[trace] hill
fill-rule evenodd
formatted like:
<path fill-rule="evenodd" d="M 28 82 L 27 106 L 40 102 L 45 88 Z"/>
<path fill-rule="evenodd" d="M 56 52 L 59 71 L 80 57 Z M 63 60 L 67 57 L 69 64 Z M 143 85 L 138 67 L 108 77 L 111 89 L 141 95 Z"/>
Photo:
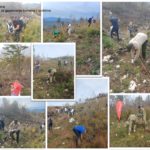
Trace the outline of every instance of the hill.
<path fill-rule="evenodd" d="M 107 101 L 107 97 L 96 97 L 98 98 L 93 98 L 88 100 L 84 103 L 79 103 L 72 106 L 75 110 L 76 111 L 74 116 L 72 116 L 75 120 L 75 122 L 69 123 L 69 121 L 70 117 L 65 113 L 57 113 L 52 116 L 52 121 L 53 119 L 54 126 L 52 130 L 48 131 L 48 147 L 51 148 L 74 148 L 76 147 L 75 140 L 75 136 L 72 130 L 73 126 L 80 124 L 84 125 L 87 129 L 87 131 L 82 141 L 81 148 L 106 148 L 107 146 L 107 110 L 106 105 Z M 48 113 L 50 113 L 56 109 L 56 108 L 48 106 Z M 62 108 L 61 106 L 60 109 Z"/>

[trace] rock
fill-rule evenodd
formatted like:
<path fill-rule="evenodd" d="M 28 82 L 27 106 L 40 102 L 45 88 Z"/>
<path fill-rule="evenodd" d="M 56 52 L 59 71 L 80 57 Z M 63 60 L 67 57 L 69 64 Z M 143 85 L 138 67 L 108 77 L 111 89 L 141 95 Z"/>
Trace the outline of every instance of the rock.
<path fill-rule="evenodd" d="M 118 65 L 117 64 L 116 69 L 119 69 L 120 67 L 120 65 Z"/>
<path fill-rule="evenodd" d="M 134 92 L 137 86 L 136 82 L 133 80 L 129 82 L 131 83 L 130 84 L 128 89 L 132 92 Z"/>
<path fill-rule="evenodd" d="M 53 129 L 57 129 L 55 130 L 60 129 L 61 129 L 61 127 L 56 127 Z"/>
<path fill-rule="evenodd" d="M 108 62 L 113 63 L 115 61 L 112 59 Z"/>
<path fill-rule="evenodd" d="M 68 92 L 70 90 L 66 89 L 65 88 L 64 92 Z"/>
<path fill-rule="evenodd" d="M 71 123 L 75 121 L 75 119 L 74 118 L 70 118 L 69 121 L 69 123 Z"/>
<path fill-rule="evenodd" d="M 108 56 L 104 56 L 103 61 L 104 62 L 108 62 L 110 60 L 111 56 L 112 55 L 106 55 Z"/>
<path fill-rule="evenodd" d="M 85 62 L 90 63 L 92 59 L 91 58 L 87 58 L 89 59 Z"/>
<path fill-rule="evenodd" d="M 128 77 L 128 73 L 127 75 L 125 75 L 120 79 L 122 80 L 126 79 Z"/>
<path fill-rule="evenodd" d="M 65 142 L 61 143 L 64 145 L 65 145 Z"/>
<path fill-rule="evenodd" d="M 146 84 L 148 82 L 145 80 L 143 80 L 143 83 Z"/>

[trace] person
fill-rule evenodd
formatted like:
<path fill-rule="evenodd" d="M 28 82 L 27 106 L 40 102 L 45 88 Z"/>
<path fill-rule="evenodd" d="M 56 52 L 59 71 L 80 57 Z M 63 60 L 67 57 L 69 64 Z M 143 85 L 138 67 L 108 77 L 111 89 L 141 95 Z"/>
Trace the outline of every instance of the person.
<path fill-rule="evenodd" d="M 94 17 L 93 16 L 89 18 L 88 21 L 89 25 L 88 23 L 88 27 L 90 27 L 92 23 Z"/>
<path fill-rule="evenodd" d="M 129 32 L 130 38 L 133 38 L 134 34 L 138 31 L 136 24 L 135 26 L 132 21 L 130 21 L 128 26 L 128 30 Z"/>
<path fill-rule="evenodd" d="M 48 118 L 48 129 L 49 131 L 52 130 L 53 125 L 53 121 L 49 115 Z"/>
<path fill-rule="evenodd" d="M 147 124 L 146 117 L 146 112 L 144 108 L 144 107 L 139 105 L 138 107 L 138 111 L 137 116 L 140 122 L 141 120 L 144 121 L 145 125 Z"/>
<path fill-rule="evenodd" d="M 22 30 L 23 24 L 24 23 L 20 20 L 15 20 L 17 19 L 13 20 L 13 24 L 14 28 L 13 31 L 14 29 L 15 40 L 14 38 L 15 42 L 19 42 L 20 40 L 20 34 Z"/>
<path fill-rule="evenodd" d="M 0 130 L 4 130 L 5 126 L 4 116 L 1 116 L 0 119 Z"/>
<path fill-rule="evenodd" d="M 11 83 L 11 96 L 20 96 L 22 91 L 23 85 L 22 86 L 18 80 L 15 80 L 15 82 Z"/>
<path fill-rule="evenodd" d="M 61 65 L 61 60 L 59 58 L 58 62 L 58 66 L 60 69 Z"/>
<path fill-rule="evenodd" d="M 19 121 L 15 119 L 15 120 L 12 121 L 9 126 L 9 130 L 10 136 L 12 139 L 13 140 L 15 140 L 14 134 L 16 134 L 16 142 L 19 143 L 20 127 L 20 122 L 17 122 Z"/>
<path fill-rule="evenodd" d="M 40 61 L 38 59 L 35 63 L 34 70 L 35 73 L 39 73 L 40 69 Z"/>
<path fill-rule="evenodd" d="M 64 60 L 64 66 L 67 66 L 68 65 L 68 61 L 66 60 Z"/>
<path fill-rule="evenodd" d="M 49 69 L 48 70 L 48 80 L 51 84 L 54 80 L 55 82 L 55 75 L 57 71 L 55 68 L 51 68 Z"/>
<path fill-rule="evenodd" d="M 68 29 L 68 35 L 70 36 L 72 32 L 72 26 L 73 25 L 69 24 L 68 25 L 67 31 Z"/>
<path fill-rule="evenodd" d="M 109 19 L 111 23 L 110 32 L 111 38 L 113 38 L 113 34 L 115 33 L 117 37 L 117 38 L 119 42 L 119 19 L 115 16 L 112 15 L 112 12 L 109 13 L 110 15 Z"/>
<path fill-rule="evenodd" d="M 75 133 L 76 137 L 76 146 L 80 146 L 81 142 L 81 141 L 83 138 L 83 134 L 87 133 L 86 132 L 86 130 L 85 126 L 81 125 L 77 125 L 73 127 L 73 132 Z"/>
<path fill-rule="evenodd" d="M 147 34 L 143 33 L 139 32 L 141 33 L 137 33 L 135 37 L 134 37 L 130 40 L 128 45 L 127 48 L 129 52 L 130 50 L 131 54 L 131 63 L 134 63 L 140 56 L 141 51 L 142 53 L 142 57 L 145 61 L 146 57 L 146 48 L 148 40 L 148 38 Z"/>

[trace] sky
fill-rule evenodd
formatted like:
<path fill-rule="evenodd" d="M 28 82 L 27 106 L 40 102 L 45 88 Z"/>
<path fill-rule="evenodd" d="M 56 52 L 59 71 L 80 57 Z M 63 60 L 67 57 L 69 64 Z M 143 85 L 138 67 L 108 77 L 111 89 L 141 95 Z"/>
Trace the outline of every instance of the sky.
<path fill-rule="evenodd" d="M 44 44 L 46 45 L 42 44 L 38 45 L 40 44 L 36 45 L 34 45 L 35 52 L 34 53 L 36 56 L 40 56 L 46 58 L 55 58 L 65 56 L 74 56 L 75 52 L 75 45 L 73 44 Z"/>
<path fill-rule="evenodd" d="M 71 18 L 80 19 L 81 17 L 84 18 L 88 18 L 93 16 L 96 17 L 99 15 L 100 11 L 100 3 L 98 2 L 46 2 L 43 4 L 43 8 L 46 9 L 51 10 L 51 12 L 44 12 L 44 18 L 49 17 L 54 17 L 67 18 Z"/>
<path fill-rule="evenodd" d="M 76 99 L 75 102 L 71 102 L 67 102 L 69 100 L 66 100 L 66 102 L 48 102 L 47 105 L 48 106 L 64 106 L 66 104 L 72 105 L 76 102 L 79 102 L 80 98 L 82 101 L 88 98 L 92 98 L 96 96 L 100 93 L 108 93 L 108 79 L 106 78 L 84 78 L 86 79 L 82 78 L 77 78 L 76 87 Z"/>
<path fill-rule="evenodd" d="M 108 79 L 104 78 L 99 79 L 101 78 L 99 78 L 95 79 L 97 78 L 92 79 L 94 78 L 80 79 L 78 77 L 76 85 L 77 91 L 77 100 L 82 99 L 80 100 L 84 99 L 97 96 L 100 93 L 108 93 Z"/>
<path fill-rule="evenodd" d="M 47 103 L 47 106 L 63 106 L 66 105 L 66 104 L 73 105 L 75 104 L 75 102 L 67 102 L 68 100 L 66 100 L 66 102 L 49 102 Z M 64 100 L 65 101 L 65 100 Z"/>
<path fill-rule="evenodd" d="M 30 100 L 32 99 L 28 97 L 24 98 L 15 98 L 11 97 L 7 98 L 6 96 L 7 101 L 8 99 L 10 103 L 14 103 L 12 102 L 17 101 L 20 107 L 21 106 L 26 106 L 26 108 L 35 109 L 33 108 L 38 109 L 44 109 L 45 107 L 45 103 L 43 102 L 35 102 Z M 4 97 L 0 97 L 0 106 L 2 104 L 3 100 Z"/>
<path fill-rule="evenodd" d="M 123 96 L 124 98 L 128 98 L 129 101 L 131 101 L 135 99 L 136 97 L 141 96 L 145 102 L 147 96 L 149 95 L 147 94 L 128 94 L 126 95 L 120 95 Z M 119 96 L 119 95 L 115 95 L 117 99 L 117 96 Z"/>

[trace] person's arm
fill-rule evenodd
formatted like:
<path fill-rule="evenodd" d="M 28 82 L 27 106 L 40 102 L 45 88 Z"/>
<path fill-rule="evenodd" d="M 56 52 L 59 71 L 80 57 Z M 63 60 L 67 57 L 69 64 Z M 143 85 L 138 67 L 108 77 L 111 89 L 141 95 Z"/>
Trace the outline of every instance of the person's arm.
<path fill-rule="evenodd" d="M 21 25 L 17 25 L 15 29 L 14 27 L 14 30 L 18 30 L 20 26 Z"/>
<path fill-rule="evenodd" d="M 139 58 L 140 54 L 140 48 L 137 48 L 136 51 L 136 53 L 133 60 L 134 62 Z"/>

